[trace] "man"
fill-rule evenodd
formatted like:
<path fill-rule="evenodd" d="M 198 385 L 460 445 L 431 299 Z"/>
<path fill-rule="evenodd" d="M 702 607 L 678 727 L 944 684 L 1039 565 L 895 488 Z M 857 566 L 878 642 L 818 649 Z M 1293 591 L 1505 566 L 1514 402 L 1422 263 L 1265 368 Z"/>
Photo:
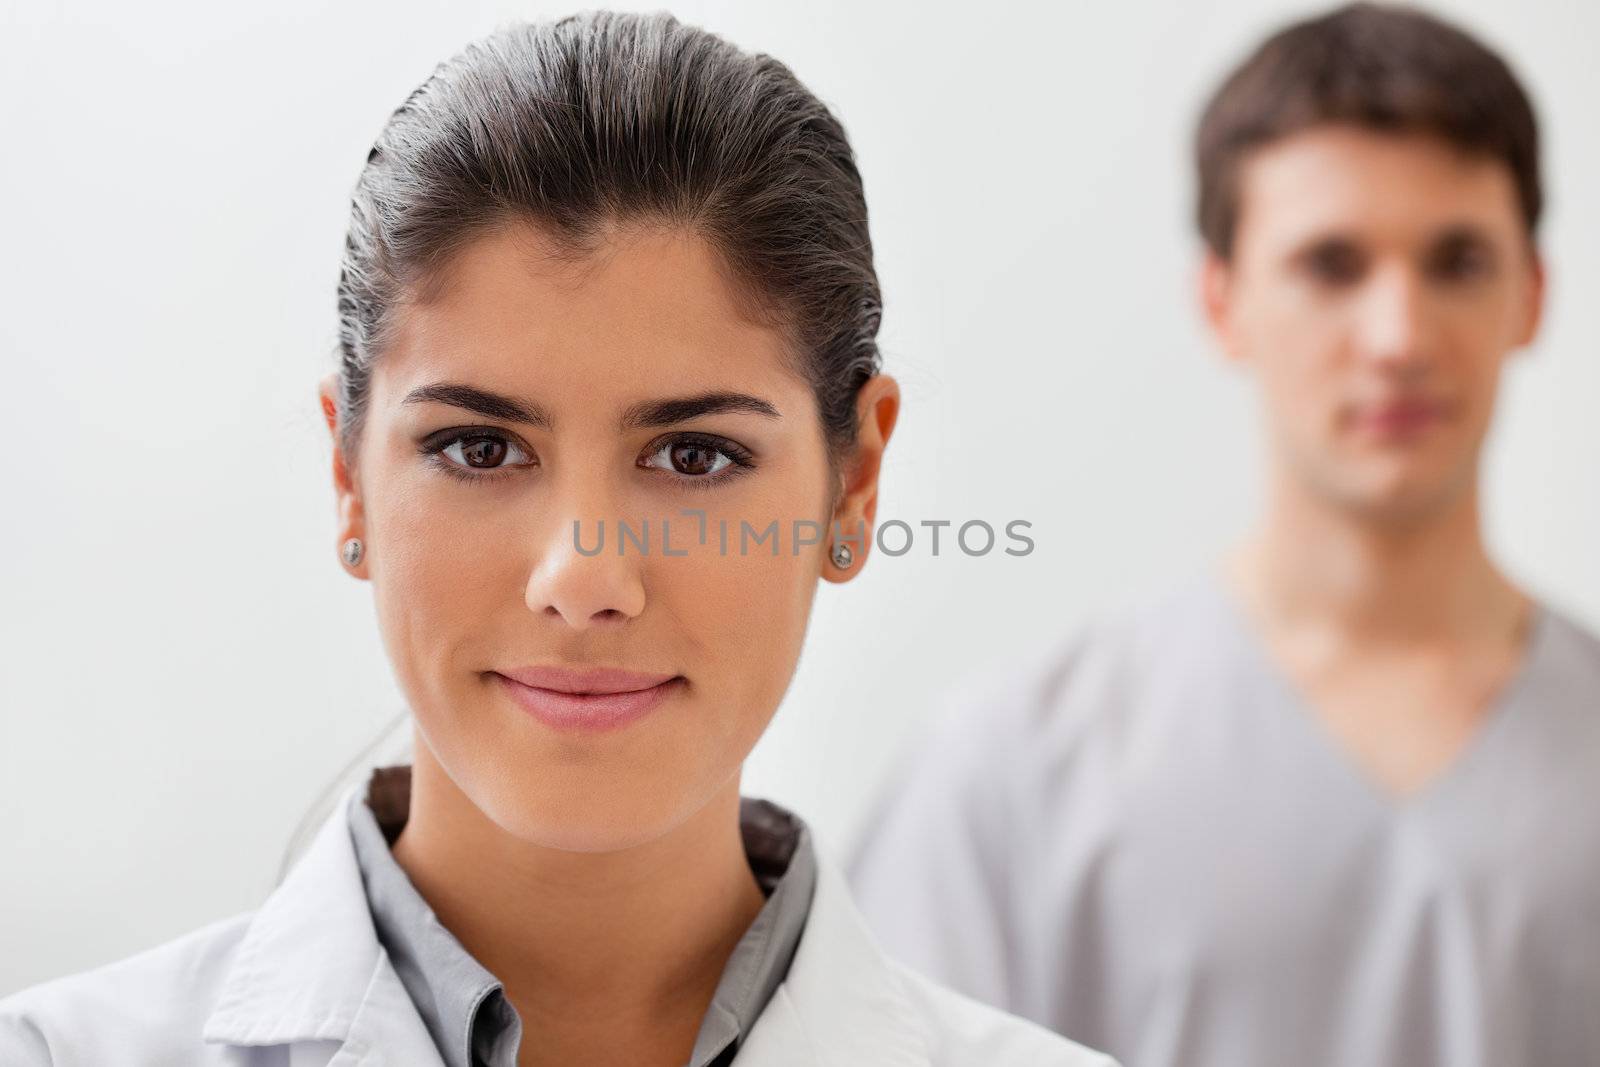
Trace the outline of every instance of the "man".
<path fill-rule="evenodd" d="M 1600 1064 L 1600 640 L 1517 586 L 1488 557 L 1480 531 L 1479 460 L 1503 363 L 1536 335 L 1545 284 L 1535 239 L 1541 201 L 1536 123 L 1524 91 L 1501 60 L 1464 32 L 1417 11 L 1357 4 L 1289 27 L 1268 40 L 1223 83 L 1202 117 L 1197 138 L 1203 303 L 1221 348 L 1259 382 L 1269 445 L 1267 508 L 1254 534 L 1214 570 L 1158 602 L 1090 626 L 1046 660 L 949 708 L 871 817 L 850 865 L 861 905 L 891 951 L 956 987 L 1110 1052 L 1130 1067 L 1454 1067 Z"/>

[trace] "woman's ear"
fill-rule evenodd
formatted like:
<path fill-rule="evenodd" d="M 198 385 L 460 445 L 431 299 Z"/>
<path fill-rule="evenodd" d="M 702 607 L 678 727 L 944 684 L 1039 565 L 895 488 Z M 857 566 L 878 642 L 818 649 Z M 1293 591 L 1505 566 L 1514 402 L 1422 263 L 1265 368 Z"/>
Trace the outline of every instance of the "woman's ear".
<path fill-rule="evenodd" d="M 332 440 L 332 472 L 336 496 L 338 548 L 343 561 L 343 546 L 349 538 L 366 539 L 363 510 L 358 489 L 342 447 L 339 430 L 337 397 L 338 379 L 335 371 L 325 376 L 319 383 L 319 403 Z M 367 552 L 356 565 L 343 563 L 347 570 L 355 576 L 365 578 L 367 574 L 365 561 Z"/>
<path fill-rule="evenodd" d="M 880 470 L 884 453 L 897 421 L 900 399 L 898 383 L 890 375 L 878 374 L 863 385 L 856 399 L 856 444 L 845 464 L 841 493 L 832 514 L 822 576 L 833 582 L 846 582 L 862 569 L 870 547 L 876 511 Z M 849 550 L 850 561 L 842 567 L 833 555 L 840 544 Z"/>

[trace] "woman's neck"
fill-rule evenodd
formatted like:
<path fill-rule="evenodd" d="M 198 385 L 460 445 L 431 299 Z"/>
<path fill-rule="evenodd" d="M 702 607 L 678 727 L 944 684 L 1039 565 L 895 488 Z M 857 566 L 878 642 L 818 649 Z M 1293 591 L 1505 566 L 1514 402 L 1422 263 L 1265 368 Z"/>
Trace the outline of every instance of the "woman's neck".
<path fill-rule="evenodd" d="M 444 773 L 421 736 L 416 737 L 409 818 L 393 849 L 395 857 L 441 921 L 476 959 L 501 980 L 524 1025 L 522 1064 L 592 1062 L 683 1063 L 730 953 L 765 902 L 744 852 L 739 825 L 739 781 L 737 775 L 711 802 L 661 838 L 620 852 L 586 853 L 549 848 L 514 837 L 495 823 Z"/>

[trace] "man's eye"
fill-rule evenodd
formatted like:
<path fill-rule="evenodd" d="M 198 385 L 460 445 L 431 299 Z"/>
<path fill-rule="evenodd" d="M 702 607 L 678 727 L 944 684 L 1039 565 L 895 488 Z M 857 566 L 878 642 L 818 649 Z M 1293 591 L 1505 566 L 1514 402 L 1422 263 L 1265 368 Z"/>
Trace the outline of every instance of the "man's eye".
<path fill-rule="evenodd" d="M 1481 276 L 1489 272 L 1492 266 L 1492 258 L 1486 250 L 1474 245 L 1461 245 L 1445 249 L 1436 256 L 1432 265 L 1434 275 L 1447 280 L 1465 280 Z"/>
<path fill-rule="evenodd" d="M 1305 257 L 1305 263 L 1309 272 L 1319 281 L 1331 284 L 1346 284 L 1357 280 L 1361 275 L 1364 265 L 1361 255 L 1357 250 L 1348 245 L 1340 243 L 1330 243 L 1311 249 Z"/>

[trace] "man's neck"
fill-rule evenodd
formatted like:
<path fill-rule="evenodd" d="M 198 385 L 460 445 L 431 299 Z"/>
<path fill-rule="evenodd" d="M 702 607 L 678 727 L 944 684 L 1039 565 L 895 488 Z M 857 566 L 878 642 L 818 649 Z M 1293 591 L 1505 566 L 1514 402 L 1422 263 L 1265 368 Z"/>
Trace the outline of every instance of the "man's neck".
<path fill-rule="evenodd" d="M 1228 560 L 1229 579 L 1257 616 L 1274 629 L 1313 630 L 1365 644 L 1475 644 L 1487 639 L 1504 639 L 1529 606 L 1526 597 L 1493 565 L 1482 540 L 1476 486 L 1467 488 L 1435 513 L 1403 522 L 1378 520 L 1313 497 L 1308 491 L 1285 485 L 1274 491 L 1264 524 Z"/>
<path fill-rule="evenodd" d="M 1267 649 L 1332 736 L 1375 783 L 1396 798 L 1414 794 L 1453 767 L 1526 658 L 1533 606 L 1491 563 L 1480 539 L 1476 492 L 1466 492 L 1432 516 L 1402 524 L 1375 522 L 1287 491 L 1279 494 L 1260 533 L 1229 558 L 1228 579 L 1250 614 L 1256 617 Z"/>

